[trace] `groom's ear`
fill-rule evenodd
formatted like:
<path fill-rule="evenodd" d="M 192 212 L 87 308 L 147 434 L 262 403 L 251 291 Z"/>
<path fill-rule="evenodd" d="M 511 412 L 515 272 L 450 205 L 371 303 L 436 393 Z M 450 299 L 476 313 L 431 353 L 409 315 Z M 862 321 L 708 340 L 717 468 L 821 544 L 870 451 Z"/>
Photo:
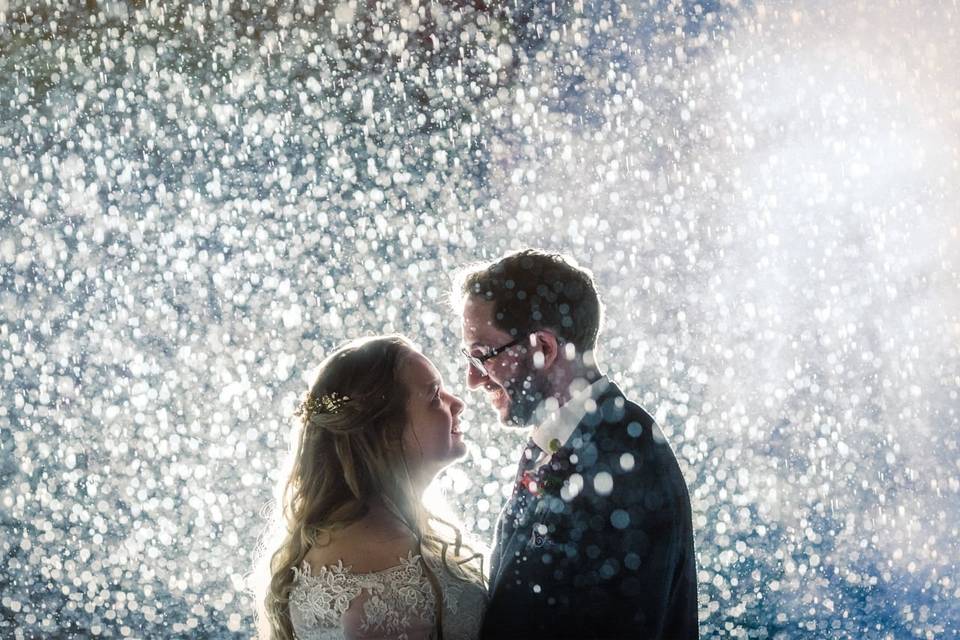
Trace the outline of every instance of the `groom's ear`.
<path fill-rule="evenodd" d="M 548 331 L 538 331 L 533 334 L 534 338 L 533 344 L 534 360 L 534 366 L 538 369 L 550 369 L 560 355 L 559 350 L 560 346 L 557 337 L 552 333 Z"/>

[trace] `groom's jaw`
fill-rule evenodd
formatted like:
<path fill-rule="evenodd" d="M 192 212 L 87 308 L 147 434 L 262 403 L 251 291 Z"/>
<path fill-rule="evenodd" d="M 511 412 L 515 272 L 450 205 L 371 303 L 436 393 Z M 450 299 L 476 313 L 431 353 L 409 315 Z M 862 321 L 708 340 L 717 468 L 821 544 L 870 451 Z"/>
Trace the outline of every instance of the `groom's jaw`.
<path fill-rule="evenodd" d="M 502 387 L 488 384 L 484 386 L 488 400 L 493 409 L 497 412 L 499 420 L 503 424 L 513 424 L 511 416 L 511 401 L 509 396 Z"/>
<path fill-rule="evenodd" d="M 501 388 L 500 390 L 496 390 L 489 393 L 489 400 L 492 406 L 501 414 L 509 407 L 509 399 Z"/>

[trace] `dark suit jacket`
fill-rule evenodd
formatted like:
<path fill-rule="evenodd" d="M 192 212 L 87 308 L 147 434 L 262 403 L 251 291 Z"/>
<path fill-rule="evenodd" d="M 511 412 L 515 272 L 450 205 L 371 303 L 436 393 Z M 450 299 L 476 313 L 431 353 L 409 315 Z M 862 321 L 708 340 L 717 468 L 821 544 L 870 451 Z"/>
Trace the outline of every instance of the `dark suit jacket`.
<path fill-rule="evenodd" d="M 525 495 L 525 507 L 516 517 L 512 535 L 497 537 L 491 563 L 490 600 L 480 637 L 486 640 L 505 639 L 614 638 L 684 640 L 698 637 L 696 573 L 690 501 L 677 461 L 651 416 L 629 400 L 612 383 L 597 400 L 597 410 L 584 416 L 566 445 L 537 473 L 539 490 Z M 500 518 L 509 517 L 513 497 Z"/>

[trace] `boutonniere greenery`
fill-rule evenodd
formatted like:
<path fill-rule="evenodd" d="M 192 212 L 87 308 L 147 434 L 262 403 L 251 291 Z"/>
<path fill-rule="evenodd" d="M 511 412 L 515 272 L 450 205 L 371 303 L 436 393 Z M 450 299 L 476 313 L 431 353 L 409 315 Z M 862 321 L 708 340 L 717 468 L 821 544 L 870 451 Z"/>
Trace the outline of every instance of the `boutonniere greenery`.
<path fill-rule="evenodd" d="M 528 492 L 534 496 L 539 497 L 544 495 L 559 496 L 565 478 L 569 477 L 573 466 L 571 459 L 573 451 L 570 447 L 561 447 L 559 440 L 555 439 L 549 443 L 550 458 L 536 469 L 525 471 L 522 476 L 521 482 Z"/>

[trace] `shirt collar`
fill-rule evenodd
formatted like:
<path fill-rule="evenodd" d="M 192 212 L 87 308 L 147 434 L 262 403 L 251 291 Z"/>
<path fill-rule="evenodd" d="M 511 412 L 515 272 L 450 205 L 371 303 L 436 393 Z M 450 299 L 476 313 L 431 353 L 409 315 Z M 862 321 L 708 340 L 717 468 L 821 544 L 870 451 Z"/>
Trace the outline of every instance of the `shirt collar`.
<path fill-rule="evenodd" d="M 584 416 L 595 408 L 595 401 L 606 391 L 610 384 L 608 376 L 602 376 L 592 383 L 573 389 L 570 399 L 562 406 L 556 408 L 556 401 L 551 398 L 541 403 L 533 417 L 536 425 L 532 430 L 531 438 L 536 445 L 549 454 L 566 444 Z"/>

